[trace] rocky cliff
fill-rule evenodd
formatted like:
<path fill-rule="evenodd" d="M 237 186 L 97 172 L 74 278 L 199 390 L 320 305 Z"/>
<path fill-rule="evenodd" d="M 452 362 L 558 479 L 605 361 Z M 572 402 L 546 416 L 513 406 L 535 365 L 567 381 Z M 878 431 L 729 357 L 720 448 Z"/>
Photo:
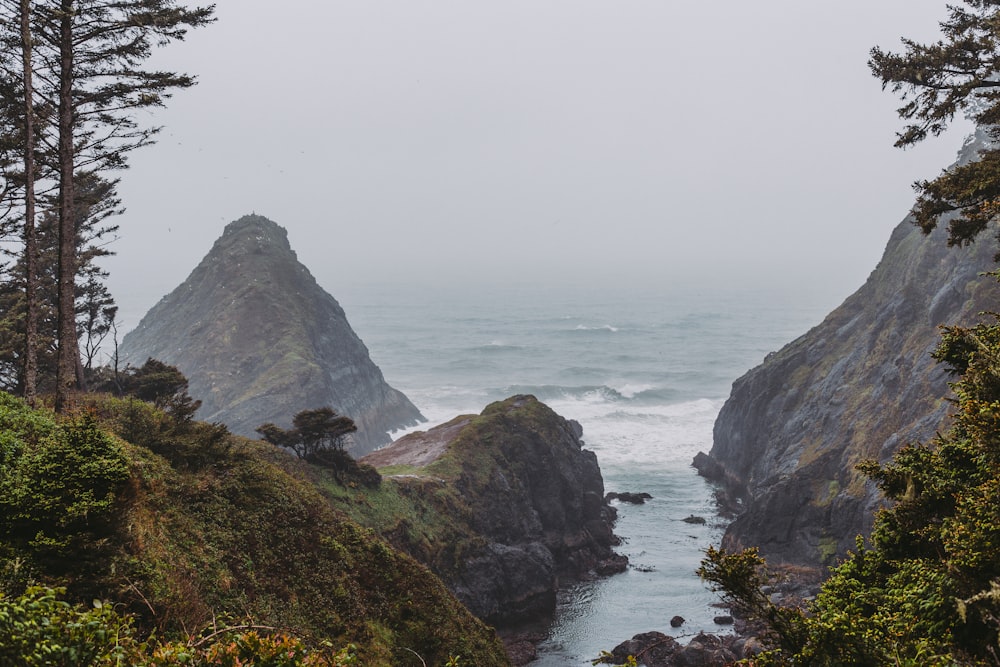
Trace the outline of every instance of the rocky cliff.
<path fill-rule="evenodd" d="M 363 524 L 374 525 L 394 544 L 429 565 L 472 612 L 493 625 L 506 627 L 551 618 L 560 579 L 578 579 L 624 571 L 628 559 L 612 552 L 614 511 L 604 500 L 603 481 L 595 454 L 582 448 L 580 425 L 562 418 L 532 396 L 517 396 L 489 406 L 479 415 L 462 416 L 426 432 L 412 433 L 361 460 L 385 474 L 379 500 L 369 499 L 367 509 L 352 498 L 353 510 Z M 397 509 L 390 517 L 379 516 L 379 508 L 393 503 Z"/>
<path fill-rule="evenodd" d="M 289 427 L 292 416 L 299 410 L 328 406 L 352 418 L 358 426 L 353 452 L 364 453 L 390 441 L 387 432 L 422 421 L 421 414 L 404 395 L 388 385 L 335 299 L 322 289 L 291 248 L 284 229 L 264 217 L 250 214 L 228 225 L 209 253 L 184 282 L 149 311 L 134 330 L 125 336 L 120 349 L 121 362 L 139 366 L 150 356 L 178 367 L 189 378 L 191 395 L 203 402 L 197 418 L 225 423 L 234 433 L 255 436 L 254 429 L 266 421 Z"/>
<path fill-rule="evenodd" d="M 990 233 L 970 248 L 947 248 L 944 229 L 925 236 L 906 219 L 893 231 L 882 259 L 865 284 L 815 328 L 777 352 L 736 381 L 715 425 L 711 461 L 701 456 L 698 465 L 705 475 L 723 479 L 743 503 L 742 511 L 726 532 L 724 545 L 758 545 L 770 561 L 812 565 L 829 563 L 854 545 L 855 535 L 869 531 L 873 509 L 880 503 L 877 490 L 853 469 L 858 462 L 870 458 L 886 461 L 906 442 L 929 440 L 943 425 L 948 411 L 948 376 L 929 356 L 938 341 L 939 325 L 976 322 L 979 311 L 1000 311 L 1000 288 L 993 279 L 978 274 L 995 267 L 992 257 L 998 248 Z M 960 159 L 965 159 L 981 146 L 981 137 L 964 148 Z"/>

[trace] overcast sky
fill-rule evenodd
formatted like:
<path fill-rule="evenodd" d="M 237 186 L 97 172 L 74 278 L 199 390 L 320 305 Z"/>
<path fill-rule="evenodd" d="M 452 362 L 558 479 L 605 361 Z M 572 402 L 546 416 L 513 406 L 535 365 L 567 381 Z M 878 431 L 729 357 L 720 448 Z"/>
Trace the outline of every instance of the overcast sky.
<path fill-rule="evenodd" d="M 896 47 L 901 36 L 933 40 L 945 11 L 944 0 L 844 0 L 834 3 L 797 0 L 505 0 L 499 3 L 474 0 L 218 0 L 216 23 L 157 53 L 153 64 L 196 74 L 200 85 L 178 94 L 147 121 L 165 126 L 158 144 L 134 154 L 120 190 L 126 207 L 109 283 L 123 307 L 125 328 L 188 275 L 230 221 L 253 211 L 284 225 L 300 258 L 334 297 L 369 283 L 461 284 L 543 281 L 582 284 L 764 287 L 782 281 L 844 298 L 864 281 L 913 200 L 912 181 L 934 176 L 955 158 L 964 129 L 907 151 L 893 148 L 898 100 L 871 77 L 866 63 L 871 46 Z"/>

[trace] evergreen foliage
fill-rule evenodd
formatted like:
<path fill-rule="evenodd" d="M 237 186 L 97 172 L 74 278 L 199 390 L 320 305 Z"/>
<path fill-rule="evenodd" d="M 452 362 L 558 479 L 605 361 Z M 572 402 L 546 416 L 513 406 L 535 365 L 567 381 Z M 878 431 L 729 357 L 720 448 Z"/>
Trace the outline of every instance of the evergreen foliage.
<path fill-rule="evenodd" d="M 0 407 L 0 451 L 0 545 L 32 571 L 43 571 L 62 576 L 95 575 L 104 569 L 103 559 L 107 551 L 107 540 L 113 532 L 117 497 L 129 476 L 125 455 L 119 444 L 99 427 L 93 418 L 84 415 L 62 423 L 52 423 L 4 395 Z"/>
<path fill-rule="evenodd" d="M 82 346 L 84 370 L 91 371 L 99 349 L 113 328 L 118 309 L 105 283 L 108 274 L 96 262 L 111 254 L 105 243 L 119 228 L 107 222 L 107 218 L 118 210 L 119 203 L 113 192 L 114 184 L 94 175 L 77 178 L 78 198 L 77 271 L 75 292 L 77 333 Z M 58 221 L 51 208 L 38 221 L 36 236 L 39 265 L 35 275 L 36 335 L 36 389 L 50 393 L 55 389 L 58 303 L 57 286 Z M 10 264 L 0 268 L 0 390 L 19 394 L 26 393 L 26 336 L 29 318 L 24 252 L 0 250 L 13 258 Z"/>
<path fill-rule="evenodd" d="M 965 113 L 995 139 L 1000 139 L 1000 78 L 997 64 L 1000 59 L 1000 3 L 993 0 L 966 0 L 949 6 L 949 18 L 940 24 L 943 39 L 927 45 L 903 38 L 904 53 L 888 52 L 876 47 L 871 52 L 870 68 L 884 86 L 901 95 L 904 105 L 898 109 L 898 115 L 908 123 L 898 135 L 896 146 L 906 147 L 944 131 L 957 113 Z M 954 213 L 949 219 L 949 245 L 969 244 L 1000 211 L 1000 148 L 987 148 L 971 161 L 952 168 L 933 180 L 917 182 L 914 186 L 919 195 L 914 212 L 916 224 L 926 232 L 932 230 L 945 214 Z"/>
<path fill-rule="evenodd" d="M 443 665 L 456 653 L 483 667 L 507 664 L 502 650 L 491 630 L 472 617 L 423 566 L 391 549 L 376 536 L 336 514 L 312 484 L 294 477 L 281 467 L 296 462 L 270 445 L 237 437 L 213 425 L 179 419 L 135 397 L 88 396 L 80 416 L 58 417 L 0 392 L 0 645 L 27 656 L 88 645 L 99 656 L 125 656 L 119 663 L 74 652 L 75 661 L 39 663 L 58 665 L 270 665 L 286 667 L 362 665 L 382 666 Z M 65 588 L 65 593 L 27 587 L 38 582 Z M 132 433 L 143 436 L 139 444 L 120 439 Z M 92 599 L 111 601 L 92 608 Z"/>
<path fill-rule="evenodd" d="M 36 193 L 47 198 L 42 203 L 55 217 L 55 255 L 46 268 L 55 275 L 55 389 L 57 409 L 68 409 L 70 395 L 85 384 L 78 337 L 77 316 L 79 241 L 82 226 L 81 207 L 106 217 L 120 212 L 115 194 L 117 182 L 106 175 L 126 167 L 128 152 L 151 143 L 159 128 L 142 126 L 136 112 L 162 106 L 174 90 L 195 84 L 188 75 L 142 67 L 154 48 L 184 38 L 188 29 L 211 23 L 214 6 L 187 8 L 173 0 L 49 0 L 0 0 L 0 204 L 6 207 L 1 235 L 15 235 L 19 225 L 23 228 L 25 339 L 22 347 L 25 393 L 33 397 L 35 376 L 33 361 L 43 342 L 33 338 L 34 325 L 43 314 L 34 292 L 47 261 L 34 246 L 34 205 Z M 91 341 L 108 333 L 103 305 L 86 309 L 85 330 Z M 87 181 L 104 183 L 106 192 L 97 200 L 90 198 Z M 95 296 L 95 283 L 83 280 L 84 293 Z M 84 346 L 88 363 L 92 361 L 97 346 Z"/>
<path fill-rule="evenodd" d="M 311 648 L 299 638 L 283 633 L 269 632 L 238 626 L 214 631 L 204 639 L 149 641 L 141 640 L 131 617 L 119 613 L 110 605 L 96 599 L 90 607 L 71 604 L 63 599 L 65 590 L 34 586 L 21 595 L 7 598 L 0 596 L 0 664 L 24 667 L 121 667 L 126 666 L 169 667 L 344 667 L 357 664 L 357 647 L 351 644 L 334 653 L 330 647 Z"/>
<path fill-rule="evenodd" d="M 273 445 L 291 449 L 300 458 L 308 462 L 332 469 L 341 483 L 355 481 L 369 487 L 377 487 L 381 482 L 381 476 L 372 466 L 358 463 L 345 449 L 348 436 L 357 430 L 355 423 L 348 417 L 337 414 L 331 407 L 302 410 L 293 417 L 293 429 L 285 430 L 272 423 L 264 423 L 256 429 L 263 439 Z"/>
<path fill-rule="evenodd" d="M 710 549 L 699 573 L 721 590 L 738 608 L 766 622 L 773 632 L 775 650 L 763 664 L 860 665 L 902 664 L 909 665 L 1000 664 L 1000 503 L 1000 318 L 971 327 L 946 327 L 935 357 L 961 378 L 952 385 L 956 395 L 952 427 L 929 444 L 914 444 L 901 449 L 889 464 L 867 461 L 858 467 L 874 481 L 893 504 L 877 514 L 869 545 L 859 538 L 856 550 L 834 569 L 816 599 L 805 612 L 778 609 L 759 591 L 766 578 L 763 561 L 752 551 L 734 553 Z"/>
<path fill-rule="evenodd" d="M 135 397 L 165 411 L 171 416 L 180 421 L 190 421 L 202 402 L 192 398 L 188 392 L 189 382 L 177 367 L 149 358 L 141 367 L 128 369 L 117 377 L 121 393 Z"/>

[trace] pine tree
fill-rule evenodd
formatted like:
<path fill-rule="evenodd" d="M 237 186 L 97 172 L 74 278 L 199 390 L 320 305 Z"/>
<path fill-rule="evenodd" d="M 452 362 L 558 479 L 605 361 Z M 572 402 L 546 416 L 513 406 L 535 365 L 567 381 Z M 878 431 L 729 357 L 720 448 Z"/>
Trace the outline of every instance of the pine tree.
<path fill-rule="evenodd" d="M 897 112 L 907 123 L 897 139 L 896 146 L 906 147 L 943 132 L 958 113 L 965 113 L 996 140 L 1000 140 L 1000 2 L 987 0 L 964 0 L 963 4 L 949 5 L 949 18 L 940 24 L 943 38 L 930 45 L 903 38 L 904 52 L 895 53 L 873 48 L 869 63 L 873 74 L 882 81 L 883 87 L 900 94 L 904 104 Z M 916 224 L 927 233 L 935 228 L 944 215 L 954 213 L 949 219 L 949 245 L 969 244 L 981 233 L 1000 210 L 1000 148 L 986 148 L 972 161 L 950 169 L 935 179 L 914 183 L 918 198 L 914 213 Z"/>
<path fill-rule="evenodd" d="M 57 210 L 57 379 L 55 387 L 57 409 L 65 409 L 73 392 L 84 384 L 77 329 L 76 284 L 81 201 L 77 181 L 82 175 L 96 175 L 113 185 L 108 195 L 113 199 L 115 181 L 102 175 L 127 167 L 127 153 L 153 142 L 159 128 L 139 125 L 135 112 L 163 105 L 175 89 L 192 86 L 195 80 L 188 75 L 142 68 L 154 48 L 184 38 L 188 29 L 213 22 L 214 6 L 187 9 L 173 0 L 44 0 L 27 4 L 31 11 L 28 24 L 31 39 L 22 61 L 33 64 L 19 73 L 20 86 L 4 85 L 0 91 L 6 115 L 21 102 L 40 100 L 48 121 L 33 130 L 31 142 L 21 133 L 24 152 L 36 154 L 38 171 L 50 179 Z M 0 0 L 0 24 L 15 25 L 14 18 L 22 18 L 23 0 Z M 0 55 L 0 66 L 9 71 L 12 67 L 11 40 L 5 40 Z M 10 122 L 2 135 L 10 139 Z M 22 189 L 26 206 L 28 190 Z M 8 181 L 18 186 L 17 177 Z M 42 117 L 37 111 L 30 118 Z"/>
<path fill-rule="evenodd" d="M 77 210 L 74 217 L 79 221 L 77 237 L 77 277 L 75 283 L 76 338 L 82 342 L 84 371 L 90 370 L 98 347 L 113 325 L 113 317 L 116 311 L 114 301 L 104 282 L 107 274 L 96 262 L 111 253 L 106 248 L 107 239 L 119 229 L 108 221 L 120 208 L 113 184 L 92 173 L 77 175 Z M 54 198 L 50 196 L 40 199 L 45 211 L 39 218 L 37 233 L 38 270 L 35 290 L 38 381 L 38 391 L 53 392 L 55 388 L 57 342 L 57 278 L 58 222 Z M 24 343 L 27 320 L 26 258 L 23 252 L 17 252 L 13 263 L 5 270 L 0 270 L 0 389 L 15 394 L 26 393 L 27 374 Z"/>

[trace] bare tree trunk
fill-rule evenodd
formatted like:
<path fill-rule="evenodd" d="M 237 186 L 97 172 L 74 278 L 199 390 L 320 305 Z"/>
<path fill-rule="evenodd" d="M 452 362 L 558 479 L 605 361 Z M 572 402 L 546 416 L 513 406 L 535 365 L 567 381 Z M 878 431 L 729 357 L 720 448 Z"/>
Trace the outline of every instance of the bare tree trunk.
<path fill-rule="evenodd" d="M 35 406 L 37 390 L 38 362 L 38 299 L 37 295 L 38 279 L 38 252 L 35 225 L 35 135 L 33 93 L 32 42 L 30 26 L 30 0 L 20 0 L 21 47 L 22 51 L 25 125 L 24 152 L 25 186 L 25 211 L 24 232 L 26 319 L 25 332 L 24 395 L 29 405 Z"/>
<path fill-rule="evenodd" d="M 58 150 L 60 178 L 58 232 L 57 325 L 58 343 L 56 395 L 56 410 L 63 413 L 71 407 L 72 397 L 78 387 L 79 350 L 76 330 L 75 313 L 76 241 L 76 228 L 74 198 L 74 105 L 72 98 L 74 65 L 73 16 L 76 9 L 74 0 L 62 0 L 60 20 L 60 62 L 58 126 L 59 134 Z"/>

